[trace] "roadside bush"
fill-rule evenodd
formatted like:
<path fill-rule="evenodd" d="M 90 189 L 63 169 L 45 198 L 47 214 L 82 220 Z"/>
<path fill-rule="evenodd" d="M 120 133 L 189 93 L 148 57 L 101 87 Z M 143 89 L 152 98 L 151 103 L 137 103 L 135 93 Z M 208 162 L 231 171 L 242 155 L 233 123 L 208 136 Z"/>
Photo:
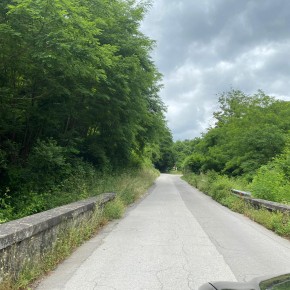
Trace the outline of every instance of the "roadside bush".
<path fill-rule="evenodd" d="M 285 178 L 283 173 L 275 168 L 271 168 L 268 166 L 262 166 L 258 171 L 252 182 L 251 187 L 252 192 L 254 197 L 267 200 L 279 202 L 283 201 L 283 183 L 285 183 Z"/>
<path fill-rule="evenodd" d="M 201 171 L 201 169 L 205 159 L 203 155 L 195 152 L 196 153 L 193 153 L 185 159 L 182 165 L 183 170 L 184 168 L 185 173 L 190 172 L 194 172 L 192 173 L 199 174 Z"/>
<path fill-rule="evenodd" d="M 289 141 L 283 153 L 275 158 L 270 162 L 266 165 L 262 166 L 257 172 L 253 179 L 251 186 L 251 191 L 255 197 L 272 201 L 287 203 L 290 203 L 290 143 Z"/>
<path fill-rule="evenodd" d="M 202 174 L 202 179 L 203 183 L 202 186 L 206 188 L 207 192 L 210 194 L 212 194 L 212 186 L 214 186 L 219 179 L 224 178 L 224 177 L 220 175 L 216 172 L 212 170 L 207 172 L 205 173 L 207 174 Z"/>
<path fill-rule="evenodd" d="M 52 139 L 47 139 L 49 140 L 43 141 L 38 140 L 31 153 L 28 160 L 28 169 L 27 173 L 31 182 L 43 189 L 47 187 L 51 187 L 70 175 L 72 171 L 71 164 L 67 160 L 68 153 L 68 149 L 65 148 L 58 145 L 56 141 Z"/>
<path fill-rule="evenodd" d="M 230 180 L 230 179 L 224 176 L 220 176 L 215 182 L 211 184 L 210 190 L 210 194 L 215 200 L 220 201 L 224 198 L 230 195 L 230 191 L 233 187 L 233 183 Z"/>
<path fill-rule="evenodd" d="M 6 189 L 6 191 L 0 199 L 0 224 L 8 221 L 12 219 L 13 217 L 13 208 L 11 205 L 11 198 L 9 195 L 9 189 Z"/>
<path fill-rule="evenodd" d="M 50 196 L 46 194 L 41 194 L 31 191 L 32 192 L 27 192 L 26 194 L 21 196 L 17 198 L 17 202 L 14 207 L 14 212 L 13 219 L 17 219 L 26 216 L 34 214 L 43 211 L 47 209 L 47 205 L 50 201 Z"/>

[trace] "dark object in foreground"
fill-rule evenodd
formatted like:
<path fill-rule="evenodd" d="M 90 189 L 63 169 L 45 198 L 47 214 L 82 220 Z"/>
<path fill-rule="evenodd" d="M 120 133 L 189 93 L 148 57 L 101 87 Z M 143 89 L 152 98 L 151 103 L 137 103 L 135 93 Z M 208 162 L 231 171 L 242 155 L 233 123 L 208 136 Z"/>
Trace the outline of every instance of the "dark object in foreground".
<path fill-rule="evenodd" d="M 198 289 L 201 290 L 290 290 L 290 273 L 282 275 L 273 277 L 266 276 L 268 277 L 257 278 L 247 283 L 224 282 L 213 282 L 207 283 L 203 285 Z"/>

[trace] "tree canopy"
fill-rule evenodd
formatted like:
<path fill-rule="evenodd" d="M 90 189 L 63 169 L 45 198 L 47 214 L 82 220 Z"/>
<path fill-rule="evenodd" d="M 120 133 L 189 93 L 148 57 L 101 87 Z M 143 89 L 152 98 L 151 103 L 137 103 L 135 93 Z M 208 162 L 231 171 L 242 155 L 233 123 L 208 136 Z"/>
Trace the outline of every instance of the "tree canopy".
<path fill-rule="evenodd" d="M 261 166 L 266 164 L 283 151 L 290 131 L 290 102 L 275 99 L 266 95 L 261 91 L 254 95 L 249 96 L 238 90 L 233 90 L 220 96 L 219 101 L 220 107 L 218 111 L 213 114 L 216 119 L 216 124 L 211 128 L 200 138 L 195 140 L 195 145 L 190 154 L 186 153 L 187 157 L 183 158 L 184 166 L 190 170 L 197 173 L 211 170 L 232 176 L 243 175 L 251 179 L 255 173 Z"/>
<path fill-rule="evenodd" d="M 69 168 L 76 158 L 89 162 L 99 169 L 110 168 L 114 169 L 137 165 L 143 160 L 149 147 L 158 152 L 162 151 L 161 144 L 167 138 L 172 138 L 164 117 L 165 108 L 159 96 L 161 76 L 149 55 L 155 43 L 139 31 L 139 27 L 149 3 L 131 0 L 57 0 L 53 1 L 39 0 L 3 0 L 0 5 L 0 174 L 2 187 L 12 186 L 25 168 L 36 172 L 46 170 L 58 177 L 57 169 L 69 173 Z M 162 154 L 157 155 L 151 161 L 159 162 Z"/>

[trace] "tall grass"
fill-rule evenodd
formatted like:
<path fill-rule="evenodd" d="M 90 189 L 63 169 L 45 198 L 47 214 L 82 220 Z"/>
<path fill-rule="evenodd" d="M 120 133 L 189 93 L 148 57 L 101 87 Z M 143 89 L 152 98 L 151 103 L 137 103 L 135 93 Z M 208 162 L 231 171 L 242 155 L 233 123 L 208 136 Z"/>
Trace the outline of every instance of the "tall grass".
<path fill-rule="evenodd" d="M 81 199 L 99 194 L 105 192 L 116 192 L 117 196 L 114 200 L 106 204 L 103 210 L 97 209 L 89 221 L 86 221 L 77 227 L 73 228 L 61 233 L 57 238 L 57 240 L 50 251 L 45 253 L 37 264 L 28 264 L 18 276 L 16 281 L 9 277 L 0 283 L 0 290 L 30 289 L 29 286 L 32 282 L 53 269 L 62 261 L 72 253 L 74 249 L 96 234 L 100 228 L 110 220 L 120 218 L 124 213 L 126 206 L 138 199 L 152 184 L 159 174 L 159 172 L 151 168 L 144 168 L 137 170 L 124 172 L 116 174 L 95 175 L 99 177 L 90 183 L 86 180 L 79 184 L 79 179 L 69 182 L 69 186 L 71 190 L 71 195 L 59 199 L 55 198 L 54 205 L 60 203 Z M 69 187 L 63 187 L 60 192 L 65 195 L 69 194 L 62 190 Z"/>
<path fill-rule="evenodd" d="M 0 223 L 6 222 L 33 214 L 73 202 L 95 196 L 105 192 L 115 192 L 120 195 L 121 200 L 126 205 L 135 201 L 146 189 L 158 175 L 157 171 L 148 167 L 144 167 L 140 169 L 119 171 L 120 172 L 101 173 L 89 167 L 84 170 L 79 170 L 67 178 L 57 185 L 52 187 L 48 190 L 35 192 L 36 191 L 25 191 L 16 198 L 12 198 L 7 192 L 4 198 L 0 198 Z"/>

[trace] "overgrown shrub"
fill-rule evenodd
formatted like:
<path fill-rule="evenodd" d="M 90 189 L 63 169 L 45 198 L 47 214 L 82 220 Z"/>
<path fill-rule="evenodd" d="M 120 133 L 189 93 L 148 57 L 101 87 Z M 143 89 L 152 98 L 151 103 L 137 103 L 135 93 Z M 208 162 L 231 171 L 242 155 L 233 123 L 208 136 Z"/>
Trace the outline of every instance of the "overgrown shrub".
<path fill-rule="evenodd" d="M 67 160 L 69 153 L 68 149 L 58 145 L 56 141 L 52 139 L 47 139 L 49 140 L 43 141 L 38 140 L 31 153 L 28 160 L 28 166 L 27 175 L 29 175 L 29 180 L 43 189 L 47 187 L 52 186 L 58 183 L 62 180 L 70 175 L 72 171 L 72 166 Z"/>
<path fill-rule="evenodd" d="M 252 182 L 251 186 L 251 190 L 253 194 L 256 198 L 279 202 L 283 201 L 284 193 L 283 195 L 285 179 L 284 174 L 280 170 L 275 168 L 271 168 L 268 166 L 262 166 L 258 171 Z"/>
<path fill-rule="evenodd" d="M 186 158 L 185 159 L 182 165 L 183 168 L 185 172 L 192 172 L 196 174 L 199 174 L 201 171 L 202 165 L 204 164 L 205 158 L 202 154 L 198 153 L 194 152 L 196 153 L 193 153 Z"/>
<path fill-rule="evenodd" d="M 290 142 L 289 142 L 283 153 L 275 158 L 270 162 L 266 165 L 262 166 L 254 177 L 253 181 L 251 185 L 251 191 L 255 197 L 272 201 L 287 203 L 290 203 Z"/>
<path fill-rule="evenodd" d="M 221 176 L 212 183 L 210 187 L 210 194 L 215 200 L 220 201 L 229 195 L 233 186 L 233 182 L 227 177 L 223 176 Z"/>
<path fill-rule="evenodd" d="M 13 217 L 13 208 L 11 204 L 11 198 L 9 195 L 9 188 L 8 190 L 7 188 L 5 193 L 1 195 L 3 197 L 0 197 L 0 210 L 1 208 L 0 215 L 0 224 L 8 221 L 12 219 Z"/>

